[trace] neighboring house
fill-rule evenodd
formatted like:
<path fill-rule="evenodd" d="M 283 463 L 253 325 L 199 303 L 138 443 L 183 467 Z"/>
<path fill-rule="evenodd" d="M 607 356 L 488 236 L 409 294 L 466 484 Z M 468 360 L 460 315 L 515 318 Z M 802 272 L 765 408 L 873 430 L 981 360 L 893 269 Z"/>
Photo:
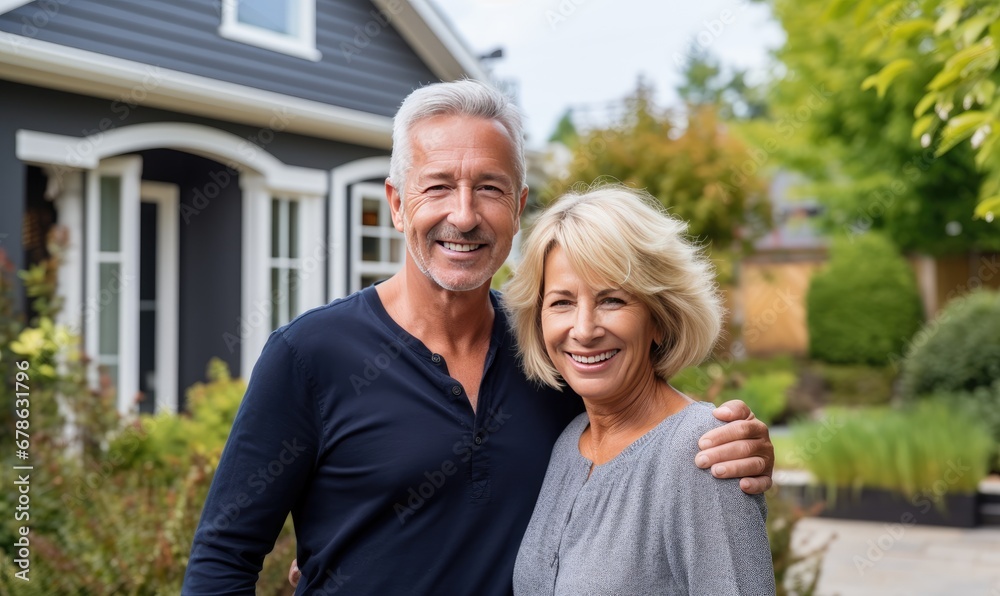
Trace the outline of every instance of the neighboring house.
<path fill-rule="evenodd" d="M 47 0 L 31 2 L 0 0 L 0 247 L 18 269 L 46 258 L 45 235 L 58 224 L 69 238 L 59 276 L 59 293 L 66 299 L 61 321 L 82 334 L 85 349 L 117 387 L 120 410 L 131 411 L 141 391 L 141 411 L 178 411 L 184 389 L 203 378 L 208 359 L 221 356 L 237 374 L 247 377 L 269 333 L 301 312 L 347 294 L 397 271 L 404 251 L 402 237 L 392 227 L 384 195 L 393 113 L 410 90 L 433 81 L 485 77 L 482 68 L 426 0 Z"/>
<path fill-rule="evenodd" d="M 806 296 L 812 275 L 825 264 L 828 240 L 820 231 L 817 221 L 822 209 L 816 200 L 791 198 L 791 188 L 801 182 L 797 176 L 779 170 L 771 180 L 768 191 L 772 212 L 772 229 L 767 235 L 756 240 L 753 253 L 741 260 L 738 291 L 734 298 L 734 321 L 740 328 L 741 347 L 750 356 L 766 356 L 779 353 L 801 355 L 808 354 L 808 333 L 806 321 Z"/>

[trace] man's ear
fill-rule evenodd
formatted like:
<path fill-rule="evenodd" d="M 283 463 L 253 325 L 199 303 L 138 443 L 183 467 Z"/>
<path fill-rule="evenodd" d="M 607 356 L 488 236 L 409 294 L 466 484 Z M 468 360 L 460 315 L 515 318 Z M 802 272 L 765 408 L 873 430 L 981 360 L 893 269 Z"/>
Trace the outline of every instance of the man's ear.
<path fill-rule="evenodd" d="M 390 207 L 391 215 L 394 226 L 399 232 L 404 232 L 402 206 L 403 201 L 402 197 L 398 190 L 394 187 L 388 176 L 385 181 L 385 189 L 386 197 Z"/>
<path fill-rule="evenodd" d="M 529 189 L 526 185 L 522 190 L 519 200 L 519 204 L 515 221 L 515 225 L 514 232 L 515 234 L 519 231 L 520 227 L 520 220 L 524 210 L 526 206 L 526 202 L 529 194 Z"/>

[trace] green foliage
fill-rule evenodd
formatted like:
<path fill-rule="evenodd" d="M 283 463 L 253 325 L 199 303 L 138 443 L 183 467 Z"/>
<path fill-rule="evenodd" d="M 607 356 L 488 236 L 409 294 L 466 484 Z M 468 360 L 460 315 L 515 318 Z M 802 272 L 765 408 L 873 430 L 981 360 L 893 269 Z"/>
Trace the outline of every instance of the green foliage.
<path fill-rule="evenodd" d="M 11 287 L 13 270 L 5 264 L 0 268 L 0 362 L 4 369 L 4 382 L 0 389 L 0 402 L 13 405 L 11 363 L 26 361 L 30 389 L 31 481 L 30 540 L 32 556 L 30 583 L 16 578 L 11 549 L 24 522 L 11 515 L 0 518 L 0 594 L 179 594 L 193 535 L 220 453 L 244 390 L 242 381 L 230 379 L 223 363 L 214 360 L 209 369 L 210 381 L 188 390 L 188 416 L 160 416 L 130 421 L 118 415 L 113 389 L 107 384 L 94 391 L 87 382 L 86 359 L 80 354 L 78 337 L 52 322 L 58 311 L 53 274 L 58 267 L 59 251 L 49 250 L 53 257 L 23 276 L 27 295 L 32 297 L 35 316 L 29 322 L 17 312 Z M 295 552 L 291 523 L 287 523 L 258 581 L 259 594 L 291 594 L 285 576 Z M 15 491 L 0 492 L 0 511 L 14 511 Z M 4 464 L 13 465 L 11 449 Z"/>
<path fill-rule="evenodd" d="M 967 411 L 975 418 L 983 423 L 992 433 L 994 444 L 994 452 L 1000 456 L 1000 378 L 988 386 L 980 386 L 970 391 L 938 391 L 921 397 L 922 399 L 939 401 Z M 992 470 L 996 472 L 1000 471 L 1000 457 L 998 457 L 992 461 Z"/>
<path fill-rule="evenodd" d="M 910 397 L 935 392 L 970 392 L 980 387 L 989 387 L 1000 378 L 1000 292 L 981 290 L 953 300 L 916 336 L 903 364 L 902 383 L 903 394 Z"/>
<path fill-rule="evenodd" d="M 807 320 L 811 357 L 834 363 L 885 364 L 892 354 L 897 354 L 920 326 L 922 309 L 913 272 L 888 240 L 875 234 L 867 234 L 859 237 L 835 242 L 827 268 L 812 277 L 807 297 Z"/>
<path fill-rule="evenodd" d="M 696 43 L 692 43 L 687 53 L 685 61 L 681 64 L 683 81 L 677 89 L 678 94 L 685 103 L 691 106 L 715 106 L 724 120 L 733 120 L 743 118 L 756 118 L 765 114 L 767 109 L 765 97 L 761 88 L 749 85 L 746 80 L 747 70 L 735 69 L 730 72 L 721 65 L 718 59 Z M 679 57 L 675 57 L 675 62 L 680 62 Z"/>
<path fill-rule="evenodd" d="M 573 147 L 577 142 L 579 136 L 572 119 L 572 109 L 567 109 L 563 114 L 557 124 L 548 141 L 561 143 L 567 147 Z"/>
<path fill-rule="evenodd" d="M 938 255 L 963 253 L 973 249 L 1000 250 L 1000 237 L 992 224 L 971 218 L 984 178 L 977 168 L 971 145 L 964 143 L 940 156 L 932 142 L 913 137 L 915 109 L 926 111 L 931 105 L 920 104 L 940 67 L 939 54 L 921 44 L 928 34 L 918 21 L 919 10 L 912 12 L 916 21 L 908 22 L 911 8 L 926 1 L 875 0 L 855 3 L 820 0 L 771 0 L 773 11 L 787 34 L 787 42 L 775 53 L 786 74 L 773 85 L 770 95 L 770 127 L 749 130 L 755 145 L 784 166 L 801 172 L 809 183 L 797 191 L 818 200 L 823 204 L 827 230 L 851 237 L 870 229 L 883 230 L 899 248 Z M 950 236 L 945 227 L 952 220 L 961 224 L 961 233 Z M 892 44 L 893 52 L 879 50 L 882 44 Z M 929 127 L 930 119 L 917 123 Z"/>
<path fill-rule="evenodd" d="M 695 237 L 711 241 L 714 249 L 723 252 L 732 249 L 738 242 L 747 243 L 766 229 L 770 221 L 770 207 L 764 196 L 764 182 L 757 177 L 744 175 L 738 168 L 749 160 L 746 148 L 719 123 L 714 106 L 695 107 L 687 114 L 686 129 L 676 123 L 677 117 L 656 107 L 652 101 L 650 89 L 640 86 L 635 95 L 627 100 L 623 116 L 606 128 L 592 130 L 582 136 L 573 149 L 573 157 L 565 177 L 553 183 L 546 194 L 546 199 L 554 198 L 582 182 L 588 183 L 608 176 L 629 186 L 644 189 L 657 198 L 675 215 L 689 222 L 690 233 Z"/>
<path fill-rule="evenodd" d="M 193 457 L 204 457 L 213 468 L 219 458 L 246 388 L 245 382 L 240 379 L 231 379 L 227 364 L 214 357 L 209 364 L 207 373 L 209 382 L 196 384 L 187 391 L 187 415 L 179 416 L 167 413 L 141 418 L 127 431 L 114 438 L 109 449 L 110 456 L 120 461 L 124 468 L 147 472 L 153 470 L 173 476 L 178 469 L 190 466 Z"/>
<path fill-rule="evenodd" d="M 714 402 L 724 390 L 731 390 L 740 385 L 746 378 L 774 373 L 792 372 L 796 371 L 796 364 L 789 356 L 778 356 L 764 359 L 749 358 L 742 360 L 712 360 L 697 366 L 685 368 L 670 379 L 671 386 L 692 398 Z"/>
<path fill-rule="evenodd" d="M 820 362 L 810 364 L 810 369 L 816 372 L 822 380 L 824 388 L 823 403 L 841 406 L 886 405 L 890 402 L 893 390 L 892 386 L 895 376 L 891 367 L 885 366 L 853 365 L 839 365 Z"/>
<path fill-rule="evenodd" d="M 734 399 L 739 399 L 745 402 L 759 419 L 770 425 L 784 413 L 788 405 L 789 391 L 796 381 L 791 359 L 783 357 L 764 360 L 751 359 L 730 363 L 726 367 L 716 361 L 696 367 L 689 367 L 681 371 L 670 380 L 672 386 L 690 397 L 719 404 Z"/>
<path fill-rule="evenodd" d="M 966 411 L 938 401 L 924 401 L 908 409 L 867 408 L 862 411 L 828 410 L 828 420 L 797 425 L 793 430 L 797 456 L 820 483 L 826 486 L 829 500 L 834 499 L 838 489 L 876 488 L 895 492 L 910 498 L 922 495 L 940 504 L 944 493 L 965 494 L 976 491 L 980 481 L 987 473 L 995 446 L 990 433 L 980 421 Z M 959 474 L 945 474 L 950 470 L 957 470 Z"/>
<path fill-rule="evenodd" d="M 513 272 L 513 270 L 511 266 L 505 262 L 494 275 L 491 281 L 491 289 L 496 290 L 500 290 L 504 284 L 510 277 Z"/>
<path fill-rule="evenodd" d="M 864 28 L 865 48 L 877 65 L 886 64 L 879 72 L 871 77 L 877 79 L 881 97 L 887 87 L 896 83 L 902 55 L 912 55 L 915 47 L 921 52 L 917 77 L 922 81 L 930 77 L 913 112 L 912 135 L 929 145 L 934 137 L 937 145 L 935 152 L 939 157 L 970 140 L 969 146 L 975 151 L 975 164 L 986 173 L 980 188 L 980 203 L 975 213 L 991 222 L 1000 211 L 1000 97 L 996 86 L 1000 78 L 1000 7 L 994 0 L 915 0 L 908 3 L 883 1 L 856 3 L 849 15 L 856 21 L 869 19 L 877 25 Z"/>
<path fill-rule="evenodd" d="M 796 376 L 790 372 L 774 372 L 751 376 L 738 380 L 734 388 L 724 390 L 718 399 L 719 403 L 735 399 L 740 399 L 745 402 L 758 419 L 769 425 L 786 410 L 788 403 L 788 391 L 796 383 Z"/>

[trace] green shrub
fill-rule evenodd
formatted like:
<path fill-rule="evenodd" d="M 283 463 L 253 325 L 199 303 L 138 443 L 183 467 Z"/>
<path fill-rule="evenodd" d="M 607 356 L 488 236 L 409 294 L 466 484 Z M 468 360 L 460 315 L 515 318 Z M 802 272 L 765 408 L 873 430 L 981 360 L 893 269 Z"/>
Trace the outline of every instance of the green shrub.
<path fill-rule="evenodd" d="M 207 369 L 208 383 L 198 383 L 188 389 L 186 406 L 188 411 L 185 416 L 166 413 L 141 418 L 125 432 L 120 433 L 110 445 L 110 458 L 120 461 L 123 468 L 142 470 L 146 473 L 152 470 L 172 475 L 179 469 L 184 469 L 195 456 L 206 458 L 213 467 L 218 461 L 246 389 L 244 380 L 231 378 L 227 365 L 220 359 L 212 358 Z"/>
<path fill-rule="evenodd" d="M 85 357 L 78 351 L 79 340 L 53 322 L 58 306 L 51 281 L 59 262 L 55 256 L 23 276 L 26 293 L 33 299 L 34 317 L 29 322 L 13 307 L 12 272 L 0 256 L 0 370 L 5 381 L 0 385 L 0 398 L 9 428 L 14 385 L 10 367 L 13 361 L 27 360 L 31 387 L 31 482 L 30 541 L 32 553 L 30 583 L 16 578 L 12 549 L 24 521 L 5 515 L 0 521 L 0 594 L 127 594 L 178 594 L 196 525 L 221 451 L 244 390 L 243 381 L 231 379 L 222 363 L 212 363 L 209 383 L 194 386 L 188 393 L 189 415 L 142 417 L 131 423 L 118 415 L 113 388 L 89 389 Z M 288 522 L 267 559 L 256 588 L 260 594 L 291 594 L 285 575 L 295 552 L 292 526 Z M 0 511 L 14 511 L 16 491 L 1 491 Z M 4 465 L 14 465 L 14 449 L 8 450 Z M 68 420 L 73 420 L 72 433 L 68 433 Z"/>
<path fill-rule="evenodd" d="M 865 405 L 887 405 L 892 398 L 894 374 L 891 367 L 863 365 L 841 365 L 818 362 L 813 365 L 822 380 L 824 388 L 824 403 L 832 405 L 852 406 Z"/>
<path fill-rule="evenodd" d="M 714 401 L 724 389 L 737 387 L 741 379 L 763 374 L 779 372 L 795 372 L 796 364 L 790 356 L 777 356 L 771 358 L 761 359 L 751 358 L 743 360 L 720 361 L 711 360 L 700 365 L 685 368 L 670 379 L 671 386 L 693 398 Z"/>
<path fill-rule="evenodd" d="M 900 353 L 906 343 L 919 327 L 922 316 L 922 308 L 913 272 L 888 239 L 873 233 L 851 239 L 834 242 L 828 267 L 812 276 L 806 300 L 810 355 L 818 360 L 835 363 L 885 364 L 892 354 Z"/>
<path fill-rule="evenodd" d="M 1000 292 L 980 290 L 953 300 L 917 335 L 903 363 L 902 390 L 904 396 L 909 397 L 938 392 L 970 392 L 982 387 L 989 387 L 1000 379 Z"/>
<path fill-rule="evenodd" d="M 721 403 L 733 399 L 741 399 L 748 405 L 755 416 L 766 424 L 770 424 L 786 410 L 788 403 L 788 391 L 796 383 L 796 376 L 790 372 L 773 372 L 748 377 L 738 382 L 737 387 L 725 390 L 721 394 L 717 402 Z"/>
<path fill-rule="evenodd" d="M 947 493 L 975 493 L 980 481 L 987 473 L 993 451 L 993 440 L 983 423 L 964 410 L 939 401 L 927 400 L 907 409 L 869 408 L 860 411 L 828 410 L 828 420 L 807 423 L 793 428 L 796 456 L 827 490 L 829 499 L 833 499 L 838 489 L 874 488 L 888 490 L 910 497 L 923 494 L 940 503 L 942 495 L 938 489 L 942 480 L 948 480 Z M 953 479 L 946 473 L 955 467 L 965 471 Z"/>

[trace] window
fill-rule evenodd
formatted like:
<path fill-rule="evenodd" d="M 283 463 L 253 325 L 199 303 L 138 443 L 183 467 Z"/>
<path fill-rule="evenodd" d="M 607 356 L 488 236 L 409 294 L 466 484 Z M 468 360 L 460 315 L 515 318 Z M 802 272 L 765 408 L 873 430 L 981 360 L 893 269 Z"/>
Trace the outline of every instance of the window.
<path fill-rule="evenodd" d="M 396 230 L 392 222 L 390 209 L 382 185 L 360 183 L 352 187 L 352 255 L 351 292 L 371 285 L 377 281 L 390 277 L 402 267 L 405 251 L 405 243 L 404 236 Z"/>
<path fill-rule="evenodd" d="M 298 292 L 300 283 L 301 263 L 299 247 L 300 240 L 299 227 L 299 206 L 297 201 L 281 198 L 271 198 L 271 249 L 270 262 L 271 328 L 275 329 L 287 323 L 300 312 Z"/>
<path fill-rule="evenodd" d="M 316 49 L 315 36 L 315 0 L 222 0 L 222 19 L 220 33 L 223 37 L 275 51 L 314 61 L 320 60 L 322 54 Z"/>

